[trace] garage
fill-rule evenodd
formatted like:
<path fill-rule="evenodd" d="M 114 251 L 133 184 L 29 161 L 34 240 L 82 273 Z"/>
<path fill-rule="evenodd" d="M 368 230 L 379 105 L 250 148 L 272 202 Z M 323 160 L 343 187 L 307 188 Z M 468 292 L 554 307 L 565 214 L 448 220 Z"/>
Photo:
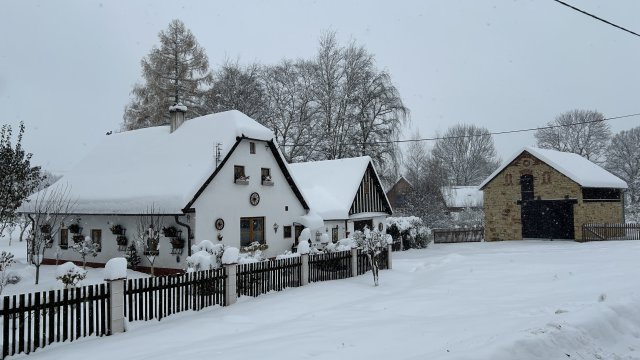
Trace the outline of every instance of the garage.
<path fill-rule="evenodd" d="M 521 206 L 522 236 L 524 238 L 561 239 L 574 239 L 574 214 L 573 205 L 577 203 L 576 199 L 566 200 L 531 200 L 522 202 Z"/>

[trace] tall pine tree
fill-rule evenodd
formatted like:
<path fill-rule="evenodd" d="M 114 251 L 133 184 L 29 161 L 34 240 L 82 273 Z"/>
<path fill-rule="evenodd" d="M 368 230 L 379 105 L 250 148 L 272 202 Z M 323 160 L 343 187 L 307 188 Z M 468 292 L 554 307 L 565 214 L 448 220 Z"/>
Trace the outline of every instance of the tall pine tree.
<path fill-rule="evenodd" d="M 205 90 L 211 82 L 212 78 L 209 68 L 208 59 L 203 48 L 198 43 L 195 37 L 180 20 L 173 20 L 165 31 L 159 32 L 160 47 L 154 47 L 149 54 L 141 61 L 144 83 L 135 85 L 132 91 L 133 99 L 125 108 L 123 127 L 127 130 L 135 129 L 166 124 L 169 120 L 168 108 L 172 105 L 179 102 L 188 107 L 187 118 L 191 118 L 203 115 L 202 106 L 202 101 Z"/>

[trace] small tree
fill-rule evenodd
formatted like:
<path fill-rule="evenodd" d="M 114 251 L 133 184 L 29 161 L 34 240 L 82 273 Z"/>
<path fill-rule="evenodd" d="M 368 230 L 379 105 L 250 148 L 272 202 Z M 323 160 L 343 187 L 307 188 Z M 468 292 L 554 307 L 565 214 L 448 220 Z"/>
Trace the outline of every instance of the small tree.
<path fill-rule="evenodd" d="M 33 195 L 30 202 L 25 207 L 25 212 L 30 220 L 31 224 L 31 228 L 29 238 L 30 243 L 29 252 L 32 262 L 36 268 L 35 284 L 39 283 L 39 271 L 46 249 L 51 247 L 54 234 L 58 233 L 64 222 L 68 220 L 75 207 L 75 201 L 71 200 L 70 193 L 70 187 L 67 185 L 57 184 L 59 185 L 46 188 Z"/>
<path fill-rule="evenodd" d="M 2 294 L 3 290 L 6 285 L 8 281 L 8 269 L 11 265 L 15 263 L 14 256 L 12 253 L 3 251 L 0 254 L 0 294 Z"/>
<path fill-rule="evenodd" d="M 78 253 L 81 256 L 83 264 L 83 269 L 86 269 L 86 257 L 91 256 L 96 257 L 99 249 L 99 244 L 95 243 L 89 236 L 86 236 L 84 241 L 77 243 L 72 246 L 72 249 Z"/>
<path fill-rule="evenodd" d="M 78 282 L 79 282 L 85 279 L 87 275 L 87 270 L 81 269 L 72 262 L 67 262 L 57 267 L 57 275 L 56 279 L 60 281 L 64 284 L 66 289 L 76 286 Z"/>
<path fill-rule="evenodd" d="M 127 251 L 125 257 L 127 260 L 127 264 L 129 268 L 134 269 L 140 264 L 142 260 L 140 256 L 138 255 L 138 251 L 135 244 L 131 244 L 127 249 Z"/>
<path fill-rule="evenodd" d="M 365 227 L 364 232 L 356 231 L 353 237 L 358 247 L 362 248 L 367 256 L 371 268 L 375 286 L 379 286 L 379 258 L 385 249 L 391 244 L 392 240 L 391 236 L 387 234 L 384 234 L 376 230 L 372 231 Z"/>
<path fill-rule="evenodd" d="M 164 226 L 164 218 L 155 207 L 154 204 L 147 208 L 145 213 L 137 217 L 137 230 L 134 242 L 137 248 L 143 251 L 144 255 L 150 264 L 151 275 L 154 275 L 154 264 L 160 249 L 160 231 Z"/>

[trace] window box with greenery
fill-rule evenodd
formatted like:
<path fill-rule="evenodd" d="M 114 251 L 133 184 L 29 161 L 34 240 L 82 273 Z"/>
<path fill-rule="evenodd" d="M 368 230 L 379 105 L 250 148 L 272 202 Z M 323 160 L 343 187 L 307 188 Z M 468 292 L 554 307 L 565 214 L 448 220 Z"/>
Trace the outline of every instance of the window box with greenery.
<path fill-rule="evenodd" d="M 172 238 L 170 242 L 173 248 L 176 249 L 181 249 L 184 247 L 185 241 L 184 239 L 176 237 L 177 238 Z"/>
<path fill-rule="evenodd" d="M 164 227 L 162 230 L 164 236 L 169 238 L 173 238 L 178 236 L 178 229 L 174 226 L 170 226 L 168 227 Z"/>
<path fill-rule="evenodd" d="M 73 233 L 74 234 L 79 234 L 81 231 L 81 227 L 76 223 L 72 224 L 71 223 L 68 227 L 69 232 Z"/>
<path fill-rule="evenodd" d="M 121 225 L 117 224 L 115 224 L 110 227 L 110 230 L 113 235 L 124 235 L 124 229 Z"/>
<path fill-rule="evenodd" d="M 128 242 L 128 240 L 126 236 L 123 235 L 119 235 L 116 237 L 116 241 L 119 246 L 126 246 Z"/>
<path fill-rule="evenodd" d="M 76 243 L 80 243 L 84 241 L 84 236 L 81 234 L 76 234 L 72 236 L 73 241 Z"/>
<path fill-rule="evenodd" d="M 268 168 L 262 168 L 261 171 L 261 184 L 264 186 L 273 186 L 274 184 L 270 173 L 270 169 Z"/>
<path fill-rule="evenodd" d="M 42 224 L 44 225 L 40 225 L 40 231 L 44 234 L 49 234 L 51 231 L 51 225 L 49 224 Z"/>

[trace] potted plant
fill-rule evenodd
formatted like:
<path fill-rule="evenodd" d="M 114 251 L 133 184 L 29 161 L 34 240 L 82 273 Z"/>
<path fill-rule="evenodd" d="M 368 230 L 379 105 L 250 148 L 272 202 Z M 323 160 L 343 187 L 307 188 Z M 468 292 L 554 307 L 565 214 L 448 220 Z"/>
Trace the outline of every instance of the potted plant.
<path fill-rule="evenodd" d="M 272 186 L 273 184 L 272 177 L 269 175 L 268 175 L 264 177 L 262 181 L 262 184 L 268 186 Z"/>
<path fill-rule="evenodd" d="M 176 227 L 174 226 L 170 226 L 168 227 L 164 227 L 162 230 L 164 236 L 167 237 L 174 238 L 172 237 L 177 237 L 178 231 Z"/>
<path fill-rule="evenodd" d="M 84 236 L 81 234 L 76 234 L 72 236 L 72 238 L 75 243 L 79 243 L 83 241 L 84 241 Z"/>
<path fill-rule="evenodd" d="M 122 226 L 118 224 L 115 224 L 110 227 L 110 231 L 111 231 L 113 235 L 122 235 L 123 231 L 124 230 Z"/>
<path fill-rule="evenodd" d="M 80 228 L 79 224 L 75 223 L 73 223 L 68 226 L 69 233 L 70 232 L 75 234 L 79 234 L 80 232 Z"/>
<path fill-rule="evenodd" d="M 44 225 L 40 225 L 40 231 L 43 233 L 47 233 L 47 234 L 51 232 L 51 225 L 49 224 L 42 224 Z"/>
<path fill-rule="evenodd" d="M 126 246 L 127 244 L 127 240 L 126 236 L 120 235 L 119 234 L 116 238 L 116 241 L 119 246 Z"/>
<path fill-rule="evenodd" d="M 172 247 L 177 249 L 185 247 L 184 246 L 185 240 L 181 238 L 179 238 L 175 237 L 177 238 L 172 238 L 170 242 L 171 242 Z"/>

